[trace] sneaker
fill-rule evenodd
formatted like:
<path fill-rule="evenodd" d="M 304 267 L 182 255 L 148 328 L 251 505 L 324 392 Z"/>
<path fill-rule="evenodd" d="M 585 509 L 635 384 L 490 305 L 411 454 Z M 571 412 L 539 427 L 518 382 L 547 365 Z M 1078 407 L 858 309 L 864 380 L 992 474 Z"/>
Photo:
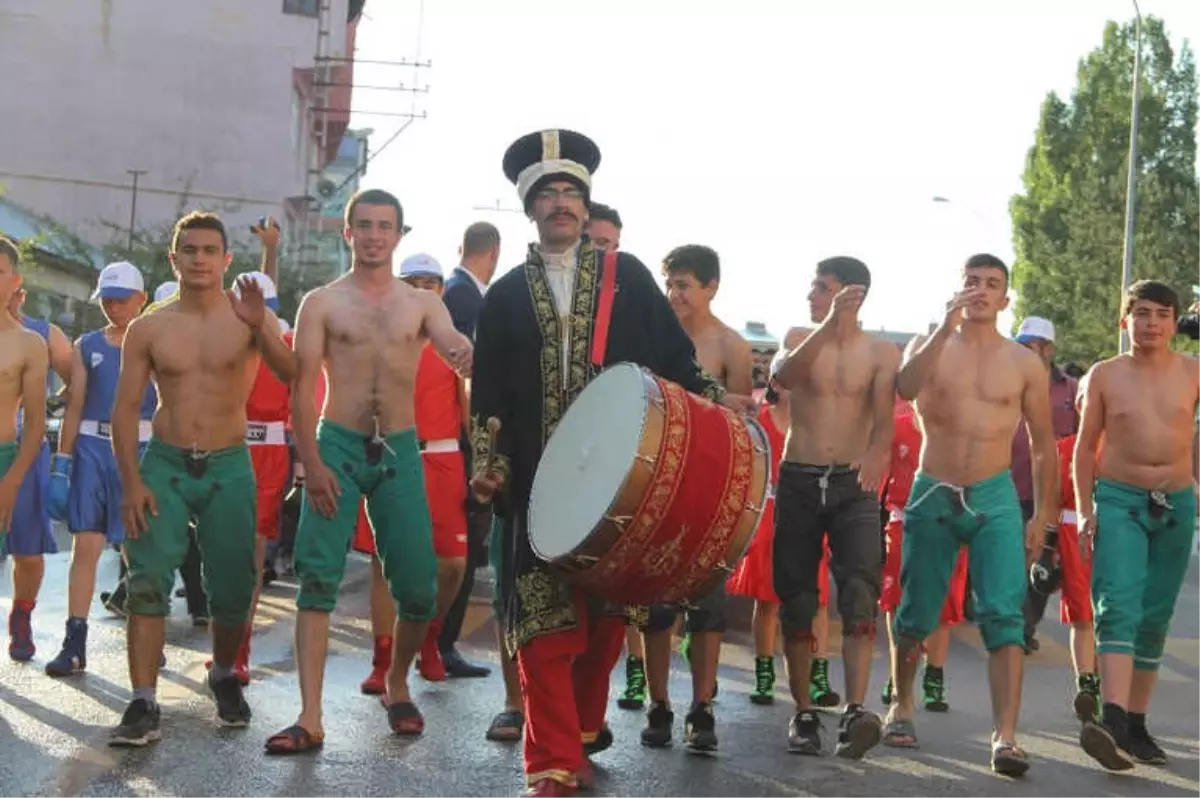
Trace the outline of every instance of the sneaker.
<path fill-rule="evenodd" d="M 584 751 L 587 758 L 606 750 L 612 746 L 614 742 L 614 735 L 609 727 L 605 725 L 600 730 L 593 741 L 584 743 Z"/>
<path fill-rule="evenodd" d="M 851 704 L 847 706 L 840 721 L 835 753 L 838 757 L 850 759 L 861 759 L 865 753 L 879 743 L 882 737 L 882 722 L 876 714 L 866 710 L 860 706 Z"/>
<path fill-rule="evenodd" d="M 820 735 L 821 725 L 820 717 L 815 711 L 808 709 L 796 713 L 790 722 L 788 732 L 788 753 L 817 756 L 821 753 L 822 743 Z"/>
<path fill-rule="evenodd" d="M 671 744 L 672 737 L 672 730 L 674 719 L 673 713 L 665 702 L 654 702 L 647 714 L 647 722 L 641 733 L 641 744 L 648 747 L 664 747 Z"/>
<path fill-rule="evenodd" d="M 210 672 L 207 679 L 207 684 L 217 704 L 217 721 L 220 726 L 238 728 L 248 726 L 252 713 L 250 708 L 242 693 L 242 687 L 236 676 L 232 675 L 218 680 Z"/>
<path fill-rule="evenodd" d="M 644 661 L 640 657 L 628 656 L 626 662 L 625 672 L 626 676 L 626 687 L 624 692 L 618 699 L 618 706 L 623 709 L 638 710 L 644 707 L 646 695 L 646 678 Z"/>
<path fill-rule="evenodd" d="M 933 712 L 948 712 L 949 706 L 946 697 L 946 690 L 944 669 L 939 667 L 927 666 L 925 672 L 923 680 L 923 705 L 926 711 Z"/>
<path fill-rule="evenodd" d="M 192 623 L 194 627 L 208 627 L 211 622 L 211 616 L 206 612 L 199 612 L 192 614 Z"/>
<path fill-rule="evenodd" d="M 1080 744 L 1084 751 L 1108 771 L 1122 771 L 1132 769 L 1135 765 L 1126 752 L 1130 747 L 1129 736 L 1124 728 L 1096 721 L 1088 721 L 1083 724 L 1080 734 Z"/>
<path fill-rule="evenodd" d="M 889 706 L 894 701 L 894 686 L 892 680 L 889 678 L 884 687 L 881 694 L 881 701 L 885 706 Z"/>
<path fill-rule="evenodd" d="M 66 632 L 62 648 L 58 655 L 45 666 L 46 674 L 52 677 L 66 677 L 86 669 L 86 647 L 88 627 L 86 619 L 69 619 L 66 624 Z"/>
<path fill-rule="evenodd" d="M 36 648 L 32 636 L 31 620 L 34 603 L 22 600 L 14 602 L 8 621 L 8 628 L 10 640 L 9 647 L 9 655 L 14 661 L 25 662 L 30 661 L 36 655 Z"/>
<path fill-rule="evenodd" d="M 126 595 L 123 587 L 119 587 L 118 589 L 112 592 L 101 592 L 100 597 L 102 605 L 112 614 L 122 618 L 126 617 L 125 601 Z"/>
<path fill-rule="evenodd" d="M 1161 766 L 1166 765 L 1168 761 L 1167 755 L 1161 748 L 1143 725 L 1139 727 L 1135 724 L 1131 724 L 1128 736 L 1128 743 L 1125 749 L 1139 764 Z"/>
<path fill-rule="evenodd" d="M 829 681 L 829 663 L 827 659 L 821 658 L 812 659 L 810 670 L 810 680 L 809 685 L 810 701 L 816 706 L 823 708 L 837 707 L 842 702 L 839 694 L 831 689 Z"/>
<path fill-rule="evenodd" d="M 707 752 L 715 750 L 718 742 L 715 730 L 715 718 L 710 703 L 705 702 L 695 705 L 685 718 L 684 745 L 689 750 L 697 752 Z"/>
<path fill-rule="evenodd" d="M 773 703 L 776 676 L 774 666 L 774 658 L 769 656 L 756 657 L 755 664 L 756 685 L 749 695 L 750 701 L 755 704 L 764 705 Z"/>
<path fill-rule="evenodd" d="M 1081 723 L 1099 720 L 1101 702 L 1099 677 L 1095 674 L 1089 673 L 1082 673 L 1077 680 L 1077 690 L 1073 702 L 1074 714 Z"/>
<path fill-rule="evenodd" d="M 144 699 L 137 699 L 130 703 L 123 715 L 120 724 L 110 734 L 109 745 L 115 747 L 142 747 L 161 739 L 160 723 L 161 711 L 157 704 L 152 704 Z"/>

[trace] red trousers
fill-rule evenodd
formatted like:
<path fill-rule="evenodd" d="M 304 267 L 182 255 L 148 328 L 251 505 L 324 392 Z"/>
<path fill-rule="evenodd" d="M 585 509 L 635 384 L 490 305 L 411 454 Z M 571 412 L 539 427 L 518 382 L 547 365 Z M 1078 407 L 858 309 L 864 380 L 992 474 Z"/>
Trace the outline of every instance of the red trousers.
<path fill-rule="evenodd" d="M 517 665 L 523 692 L 525 716 L 524 764 L 527 781 L 530 785 L 544 779 L 552 779 L 568 785 L 576 785 L 576 775 L 584 765 L 583 744 L 594 740 L 604 725 L 611 673 L 621 654 L 626 628 L 625 617 L 590 616 L 584 601 L 577 597 L 576 608 L 579 621 L 577 628 L 539 635 L 517 651 Z"/>

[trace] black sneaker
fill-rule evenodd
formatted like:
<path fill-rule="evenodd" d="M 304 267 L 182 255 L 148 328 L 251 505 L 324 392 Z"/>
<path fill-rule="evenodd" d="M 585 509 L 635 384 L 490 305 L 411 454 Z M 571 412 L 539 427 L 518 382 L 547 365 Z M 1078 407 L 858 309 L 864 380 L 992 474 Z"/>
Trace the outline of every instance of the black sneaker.
<path fill-rule="evenodd" d="M 113 747 L 142 747 L 161 739 L 160 723 L 161 711 L 157 704 L 153 705 L 144 699 L 137 699 L 130 703 L 123 715 L 120 724 L 110 734 L 109 745 Z"/>
<path fill-rule="evenodd" d="M 1106 769 L 1112 771 L 1122 771 L 1132 769 L 1135 765 L 1125 752 L 1130 746 L 1129 736 L 1124 730 L 1113 728 L 1103 722 L 1089 721 L 1083 724 L 1080 735 L 1080 744 L 1084 751 Z"/>
<path fill-rule="evenodd" d="M 848 705 L 841 718 L 835 752 L 838 757 L 852 759 L 859 759 L 869 750 L 880 742 L 882 735 L 882 722 L 876 714 L 868 711 L 857 705 Z"/>
<path fill-rule="evenodd" d="M 614 736 L 607 724 L 598 732 L 596 737 L 592 742 L 584 743 L 585 756 L 590 756 L 600 753 L 611 747 L 614 741 Z"/>
<path fill-rule="evenodd" d="M 794 715 L 789 725 L 788 734 L 788 753 L 817 756 L 821 754 L 822 744 L 820 734 L 821 722 L 818 714 L 812 710 L 803 710 Z"/>
<path fill-rule="evenodd" d="M 1073 701 L 1073 710 L 1078 720 L 1082 723 L 1098 720 L 1101 703 L 1100 685 L 1098 676 L 1090 673 L 1083 673 L 1077 679 L 1077 691 Z"/>
<path fill-rule="evenodd" d="M 926 711 L 943 713 L 949 711 L 949 706 L 946 696 L 946 688 L 944 668 L 927 666 L 923 678 L 923 706 Z"/>
<path fill-rule="evenodd" d="M 685 719 L 684 744 L 687 749 L 696 752 L 709 752 L 715 750 L 718 742 L 715 730 L 715 719 L 712 709 L 711 704 L 706 702 L 694 706 Z"/>
<path fill-rule="evenodd" d="M 220 726 L 239 728 L 248 726 L 252 713 L 250 708 L 242 693 L 242 688 L 235 675 L 231 675 L 218 680 L 214 680 L 211 670 L 207 679 L 210 691 L 213 695 L 217 705 L 217 721 Z"/>
<path fill-rule="evenodd" d="M 665 747 L 671 743 L 674 717 L 673 713 L 665 702 L 654 702 L 647 714 L 647 723 L 641 734 L 641 744 L 648 747 Z"/>
<path fill-rule="evenodd" d="M 1139 764 L 1161 766 L 1166 765 L 1168 761 L 1167 755 L 1144 727 L 1139 728 L 1131 726 L 1128 736 L 1128 743 L 1125 749 Z"/>

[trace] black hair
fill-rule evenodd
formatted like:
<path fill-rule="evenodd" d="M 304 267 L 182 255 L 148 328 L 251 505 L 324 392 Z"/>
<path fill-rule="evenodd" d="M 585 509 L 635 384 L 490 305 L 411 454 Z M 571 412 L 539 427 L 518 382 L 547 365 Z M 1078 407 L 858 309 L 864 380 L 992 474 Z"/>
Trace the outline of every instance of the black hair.
<path fill-rule="evenodd" d="M 366 189 L 355 193 L 349 200 L 345 209 L 345 226 L 351 226 L 355 209 L 361 204 L 390 206 L 395 210 L 397 230 L 402 232 L 404 225 L 404 218 L 403 211 L 400 201 L 391 193 L 381 189 Z"/>
<path fill-rule="evenodd" d="M 703 245 L 691 244 L 674 248 L 663 260 L 663 273 L 667 276 L 682 274 L 692 274 L 701 285 L 706 286 L 720 281 L 720 266 L 718 253 L 711 248 Z"/>
<path fill-rule="evenodd" d="M 862 286 L 869 291 L 871 280 L 870 270 L 861 260 L 847 256 L 836 256 L 820 261 L 817 265 L 816 271 L 818 276 L 831 275 L 845 286 Z"/>
<path fill-rule="evenodd" d="M 1177 293 L 1169 286 L 1163 282 L 1152 280 L 1138 280 L 1128 287 L 1122 302 L 1121 311 L 1122 318 L 1130 313 L 1135 302 L 1143 300 L 1172 308 L 1173 318 L 1178 318 L 1181 311 L 1181 304 Z"/>
<path fill-rule="evenodd" d="M 590 221 L 607 221 L 619 230 L 623 230 L 623 224 L 620 216 L 616 209 L 601 203 L 593 202 L 590 207 L 589 213 Z"/>
<path fill-rule="evenodd" d="M 1010 277 L 1009 269 L 1003 261 L 994 255 L 986 253 L 978 253 L 969 257 L 964 264 L 963 269 L 965 271 L 970 269 L 983 268 L 991 268 L 1003 272 L 1005 279 L 1005 283 L 1008 284 Z"/>
<path fill-rule="evenodd" d="M 192 211 L 178 220 L 174 228 L 171 247 L 172 252 L 178 251 L 179 242 L 184 232 L 191 230 L 212 230 L 217 232 L 221 235 L 223 251 L 228 251 L 228 238 L 225 225 L 216 214 L 210 212 Z"/>
<path fill-rule="evenodd" d="M 0 236 L 0 255 L 6 256 L 10 261 L 14 270 L 19 268 L 21 260 L 19 249 L 14 241 L 4 236 Z"/>

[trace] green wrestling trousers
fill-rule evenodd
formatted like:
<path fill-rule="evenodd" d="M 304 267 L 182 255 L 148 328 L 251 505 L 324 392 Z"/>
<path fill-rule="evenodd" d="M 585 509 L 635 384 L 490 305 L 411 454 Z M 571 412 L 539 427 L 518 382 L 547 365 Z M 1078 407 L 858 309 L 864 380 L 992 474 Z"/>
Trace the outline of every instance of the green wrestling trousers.
<path fill-rule="evenodd" d="M 4 476 L 12 466 L 18 454 L 19 446 L 19 441 L 12 441 L 10 442 L 0 443 L 0 479 Z M 6 552 L 6 539 L 8 531 L 7 526 L 0 526 L 0 552 Z"/>
<path fill-rule="evenodd" d="M 1019 501 L 1008 470 L 969 486 L 951 486 L 920 472 L 916 475 L 905 514 L 900 577 L 902 596 L 894 621 L 895 638 L 922 641 L 937 628 L 961 545 L 968 546 L 969 573 L 975 601 L 975 616 L 986 649 L 990 652 L 1009 645 L 1024 644 L 1024 605 L 1027 579 L 1024 527 Z"/>
<path fill-rule="evenodd" d="M 1131 654 L 1136 669 L 1157 670 L 1161 664 L 1165 643 L 1176 602 L 1191 561 L 1196 515 L 1196 500 L 1191 488 L 1163 494 L 1105 479 L 1098 479 L 1094 492 L 1097 526 L 1094 540 L 1092 591 L 1098 653 Z"/>
<path fill-rule="evenodd" d="M 430 621 L 436 614 L 437 562 L 433 545 L 431 519 L 426 497 L 420 451 L 415 429 L 391 434 L 381 440 L 321 419 L 316 434 L 321 461 L 336 474 L 342 491 L 334 518 L 326 518 L 305 501 L 302 506 L 295 546 L 294 565 L 300 584 L 297 605 L 301 610 L 333 611 L 344 574 L 346 561 L 358 517 L 360 500 L 365 495 L 367 513 L 384 574 L 402 619 L 417 622 Z"/>
<path fill-rule="evenodd" d="M 127 586 L 127 609 L 133 615 L 167 616 L 176 573 L 186 557 L 188 546 L 188 522 L 193 516 L 197 522 L 197 541 L 202 560 L 202 582 L 214 624 L 226 627 L 243 626 L 248 620 L 256 581 L 257 490 L 248 449 L 243 445 L 198 454 L 151 438 L 140 461 L 141 479 L 156 499 L 158 516 L 147 513 L 148 529 L 134 539 L 127 536 L 123 547 L 128 565 Z"/>

